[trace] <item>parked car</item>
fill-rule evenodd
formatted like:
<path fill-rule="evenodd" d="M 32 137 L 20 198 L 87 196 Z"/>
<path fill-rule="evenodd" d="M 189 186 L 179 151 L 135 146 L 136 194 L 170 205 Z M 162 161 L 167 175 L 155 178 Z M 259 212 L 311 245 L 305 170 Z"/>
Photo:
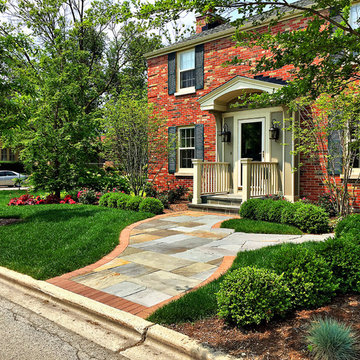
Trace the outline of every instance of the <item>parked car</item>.
<path fill-rule="evenodd" d="M 23 175 L 14 171 L 8 170 L 0 170 L 0 186 L 15 186 L 15 181 L 13 180 L 17 178 L 20 179 L 24 180 L 28 177 L 25 175 Z"/>

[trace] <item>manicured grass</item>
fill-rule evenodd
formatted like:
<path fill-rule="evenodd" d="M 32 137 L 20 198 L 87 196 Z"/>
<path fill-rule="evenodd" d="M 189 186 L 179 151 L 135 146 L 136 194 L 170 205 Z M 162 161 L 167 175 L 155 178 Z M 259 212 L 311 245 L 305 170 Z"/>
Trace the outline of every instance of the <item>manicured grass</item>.
<path fill-rule="evenodd" d="M 293 226 L 282 224 L 263 221 L 247 219 L 232 219 L 225 221 L 221 224 L 221 228 L 228 228 L 233 229 L 237 232 L 251 233 L 274 234 L 283 234 L 300 235 L 302 234 L 301 230 Z"/>
<path fill-rule="evenodd" d="M 148 320 L 162 324 L 169 324 L 189 322 L 193 322 L 205 318 L 217 315 L 217 307 L 216 294 L 219 290 L 221 281 L 223 281 L 224 275 L 216 280 L 196 290 L 185 295 L 179 299 L 168 304 L 159 309 L 149 316 Z M 255 266 L 261 268 L 268 268 L 272 255 L 279 251 L 280 247 L 305 247 L 312 248 L 318 246 L 319 243 L 313 242 L 307 242 L 302 244 L 287 244 L 271 246 L 255 250 L 239 252 L 232 266 L 229 271 L 242 267 L 251 266 Z"/>
<path fill-rule="evenodd" d="M 111 209 L 90 205 L 69 205 L 65 204 L 55 205 L 15 206 L 10 207 L 6 206 L 11 197 L 17 196 L 25 192 L 13 191 L 0 191 L 0 217 L 11 217 L 23 219 L 18 223 L 4 226 L 0 226 L 0 265 L 31 276 L 37 279 L 48 279 L 88 265 L 98 260 L 110 252 L 118 244 L 120 231 L 131 223 L 150 217 L 152 214 Z"/>

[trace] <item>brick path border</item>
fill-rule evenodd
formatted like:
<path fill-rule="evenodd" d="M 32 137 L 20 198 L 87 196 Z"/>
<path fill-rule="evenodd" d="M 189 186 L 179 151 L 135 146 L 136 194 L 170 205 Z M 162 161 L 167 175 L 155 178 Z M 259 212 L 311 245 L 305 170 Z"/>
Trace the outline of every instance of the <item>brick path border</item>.
<path fill-rule="evenodd" d="M 228 217 L 230 215 L 207 212 L 184 211 L 171 214 L 165 214 L 159 215 L 131 224 L 121 231 L 119 238 L 119 245 L 112 251 L 101 259 L 94 263 L 77 270 L 46 280 L 47 282 L 67 290 L 89 298 L 110 306 L 144 318 L 148 317 L 150 314 L 167 303 L 176 300 L 189 292 L 193 291 L 202 286 L 216 279 L 226 272 L 231 266 L 236 256 L 225 256 L 222 262 L 218 268 L 209 278 L 202 282 L 192 289 L 187 292 L 182 293 L 175 296 L 151 307 L 147 307 L 130 301 L 114 295 L 103 292 L 73 281 L 70 278 L 88 273 L 101 266 L 113 260 L 121 254 L 126 249 L 129 244 L 131 231 L 140 225 L 151 221 L 175 216 L 192 215 L 195 213 L 201 215 L 211 215 L 224 216 Z M 222 221 L 212 225 L 212 228 L 219 228 Z"/>

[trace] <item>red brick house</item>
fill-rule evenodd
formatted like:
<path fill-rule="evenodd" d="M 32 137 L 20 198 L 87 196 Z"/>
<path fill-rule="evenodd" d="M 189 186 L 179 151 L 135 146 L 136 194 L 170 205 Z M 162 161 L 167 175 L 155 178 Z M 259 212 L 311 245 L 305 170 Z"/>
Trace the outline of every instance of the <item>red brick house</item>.
<path fill-rule="evenodd" d="M 227 24 L 212 23 L 206 24 L 206 17 L 198 16 L 196 20 L 196 34 L 186 40 L 147 54 L 148 66 L 148 100 L 161 108 L 162 115 L 167 118 L 169 140 L 176 139 L 177 145 L 170 153 L 167 167 L 160 170 L 155 180 L 156 185 L 163 189 L 177 185 L 183 185 L 193 190 L 193 206 L 208 208 L 212 207 L 203 203 L 213 203 L 215 194 L 231 194 L 232 204 L 251 197 L 277 193 L 282 195 L 292 202 L 300 197 L 307 196 L 315 200 L 324 189 L 316 173 L 316 167 L 309 163 L 296 172 L 291 171 L 297 165 L 298 159 L 290 154 L 293 147 L 292 133 L 282 130 L 281 124 L 284 118 L 298 114 L 288 114 L 286 104 L 279 107 L 251 110 L 231 107 L 242 94 L 257 92 L 273 92 L 285 85 L 290 79 L 290 67 L 256 76 L 250 74 L 248 66 L 222 66 L 226 61 L 232 59 L 235 55 L 243 59 L 258 58 L 264 56 L 264 51 L 242 47 L 236 47 L 232 37 L 236 29 Z M 309 20 L 292 11 L 288 13 L 280 23 L 273 28 L 274 32 L 303 28 Z M 250 21 L 244 28 L 260 31 L 265 24 L 255 29 Z"/>

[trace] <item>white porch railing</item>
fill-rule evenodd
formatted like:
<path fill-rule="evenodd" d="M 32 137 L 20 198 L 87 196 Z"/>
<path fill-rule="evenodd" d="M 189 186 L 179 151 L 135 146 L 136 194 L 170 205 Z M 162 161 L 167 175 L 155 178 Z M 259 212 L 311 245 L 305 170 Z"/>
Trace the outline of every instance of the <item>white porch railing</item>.
<path fill-rule="evenodd" d="M 228 193 L 230 190 L 230 164 L 223 162 L 204 162 L 199 159 L 193 159 L 194 171 L 193 199 L 192 203 L 197 204 L 201 203 L 201 195 L 212 194 Z"/>
<path fill-rule="evenodd" d="M 243 202 L 253 197 L 259 197 L 271 194 L 278 194 L 280 189 L 278 166 L 278 162 L 268 162 L 252 161 L 252 159 L 241 159 L 242 173 L 242 200 Z M 222 162 L 204 162 L 199 159 L 193 159 L 194 171 L 193 196 L 192 204 L 201 204 L 201 195 L 228 193 L 230 190 L 230 164 Z"/>
<path fill-rule="evenodd" d="M 252 159 L 241 159 L 242 169 L 242 200 L 245 201 L 253 197 L 258 197 L 270 194 L 276 194 L 280 191 L 279 184 L 278 162 L 270 162 L 252 161 Z"/>

